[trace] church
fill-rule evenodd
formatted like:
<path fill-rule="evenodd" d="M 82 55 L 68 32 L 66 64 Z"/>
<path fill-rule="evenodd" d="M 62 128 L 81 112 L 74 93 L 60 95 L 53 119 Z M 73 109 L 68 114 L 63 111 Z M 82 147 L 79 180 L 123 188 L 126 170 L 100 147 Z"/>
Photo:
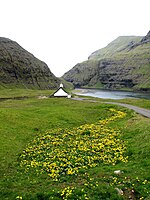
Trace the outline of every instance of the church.
<path fill-rule="evenodd" d="M 62 97 L 71 98 L 71 95 L 66 92 L 63 87 L 63 84 L 61 83 L 59 88 L 50 96 L 53 97 Z"/>

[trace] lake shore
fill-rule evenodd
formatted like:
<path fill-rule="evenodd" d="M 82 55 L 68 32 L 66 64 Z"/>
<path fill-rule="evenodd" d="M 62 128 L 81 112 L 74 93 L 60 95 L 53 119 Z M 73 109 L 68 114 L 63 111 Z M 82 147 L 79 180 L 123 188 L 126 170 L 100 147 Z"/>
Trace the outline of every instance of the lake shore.
<path fill-rule="evenodd" d="M 81 88 L 81 89 L 79 88 L 75 88 L 77 89 L 73 90 L 73 93 L 77 95 L 89 96 L 94 97 L 105 99 L 116 99 L 116 100 L 128 98 L 139 98 L 150 99 L 150 93 L 148 92 L 138 92 L 126 91 L 114 90 L 94 89 L 90 89 L 86 88 L 86 89 Z"/>

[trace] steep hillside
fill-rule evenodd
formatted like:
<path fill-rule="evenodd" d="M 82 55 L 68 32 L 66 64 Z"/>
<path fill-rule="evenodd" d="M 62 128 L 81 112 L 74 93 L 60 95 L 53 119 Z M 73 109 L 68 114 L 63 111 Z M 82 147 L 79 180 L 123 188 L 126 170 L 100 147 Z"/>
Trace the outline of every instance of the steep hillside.
<path fill-rule="evenodd" d="M 46 64 L 33 56 L 32 54 L 28 52 L 15 42 L 9 39 L 0 37 L 0 87 L 15 87 L 34 88 L 45 89 L 54 88 L 58 85 L 60 81 L 54 76 Z"/>
<path fill-rule="evenodd" d="M 124 49 L 133 45 L 140 41 L 143 38 L 139 36 L 121 36 L 119 37 L 110 43 L 105 47 L 92 53 L 89 57 L 89 59 L 98 59 L 107 58 L 111 57 L 115 55 L 119 52 L 124 50 Z"/>
<path fill-rule="evenodd" d="M 150 90 L 150 31 L 145 37 L 127 36 L 123 36 L 119 37 L 104 48 L 99 50 L 95 52 L 90 55 L 88 60 L 82 63 L 80 63 L 75 66 L 63 76 L 64 79 L 73 83 L 75 87 L 92 87 L 110 89 L 123 89 L 142 90 L 146 90 L 144 91 Z"/>

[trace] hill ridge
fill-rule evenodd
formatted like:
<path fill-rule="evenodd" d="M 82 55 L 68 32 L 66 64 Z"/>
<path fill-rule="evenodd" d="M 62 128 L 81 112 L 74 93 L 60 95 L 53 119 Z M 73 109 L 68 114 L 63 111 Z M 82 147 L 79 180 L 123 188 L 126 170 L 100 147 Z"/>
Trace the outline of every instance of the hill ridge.
<path fill-rule="evenodd" d="M 19 45 L 18 43 L 8 38 L 0 37 L 0 87 L 13 87 L 30 88 L 45 89 L 56 88 L 60 82 L 58 78 L 55 77 L 48 67 L 47 64 L 37 58 L 32 54 Z"/>
<path fill-rule="evenodd" d="M 121 89 L 138 90 L 142 90 L 146 91 L 150 90 L 150 34 L 150 30 L 147 35 L 143 37 L 141 36 L 120 36 L 107 45 L 107 46 L 92 53 L 87 60 L 74 66 L 74 67 L 63 75 L 63 78 L 68 81 L 73 83 L 75 87 L 89 87 L 109 89 Z"/>

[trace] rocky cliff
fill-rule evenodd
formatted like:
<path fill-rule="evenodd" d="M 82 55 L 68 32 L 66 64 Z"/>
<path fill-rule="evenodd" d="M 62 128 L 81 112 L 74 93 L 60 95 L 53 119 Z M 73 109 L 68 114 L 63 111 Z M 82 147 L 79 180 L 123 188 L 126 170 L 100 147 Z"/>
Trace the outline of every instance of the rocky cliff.
<path fill-rule="evenodd" d="M 58 85 L 60 81 L 54 76 L 46 64 L 35 57 L 30 53 L 21 47 L 20 45 L 13 41 L 9 39 L 0 37 L 0 86 L 3 87 L 19 87 L 28 88 L 47 89 L 56 88 Z"/>
<path fill-rule="evenodd" d="M 78 64 L 71 69 L 71 70 L 64 74 L 63 78 L 68 81 L 73 83 L 75 87 L 90 87 L 110 89 L 123 89 L 142 90 L 146 90 L 144 91 L 150 90 L 150 32 L 144 37 L 128 36 L 123 36 L 119 37 L 104 48 L 96 51 L 90 55 L 87 61 Z"/>

